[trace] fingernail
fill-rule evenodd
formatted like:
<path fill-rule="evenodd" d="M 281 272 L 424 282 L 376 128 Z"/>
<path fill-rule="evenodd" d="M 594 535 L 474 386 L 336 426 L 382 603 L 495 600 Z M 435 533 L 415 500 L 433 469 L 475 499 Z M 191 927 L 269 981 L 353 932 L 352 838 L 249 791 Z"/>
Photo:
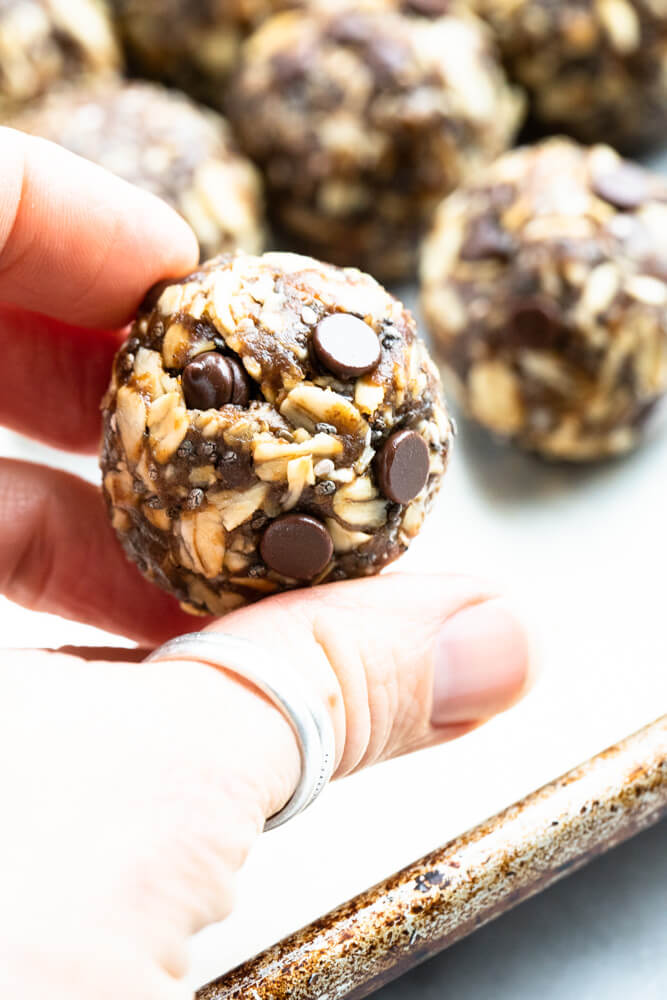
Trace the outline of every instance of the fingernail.
<path fill-rule="evenodd" d="M 434 694 L 432 716 L 432 725 L 438 726 L 485 719 L 510 706 L 520 694 L 526 683 L 528 668 L 528 648 L 526 634 L 516 618 L 501 600 L 491 600 L 461 610 L 446 621 L 436 639 L 434 666 Z"/>

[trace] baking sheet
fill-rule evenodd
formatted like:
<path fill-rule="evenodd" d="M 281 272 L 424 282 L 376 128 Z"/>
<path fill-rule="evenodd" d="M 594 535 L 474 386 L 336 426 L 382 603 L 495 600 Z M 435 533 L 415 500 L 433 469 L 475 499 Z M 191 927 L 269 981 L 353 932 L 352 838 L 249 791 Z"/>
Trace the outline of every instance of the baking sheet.
<path fill-rule="evenodd" d="M 496 582 L 511 598 L 532 631 L 537 681 L 529 697 L 512 711 L 453 744 L 396 760 L 332 786 L 309 813 L 261 839 L 239 879 L 237 908 L 226 922 L 203 931 L 192 943 L 191 985 L 201 985 L 436 847 L 456 837 L 513 802 L 667 712 L 667 658 L 665 576 L 667 469 L 667 428 L 626 459 L 583 468 L 549 465 L 493 443 L 486 435 L 461 422 L 458 445 L 440 499 L 423 532 L 396 568 L 407 571 L 439 569 L 479 574 Z M 19 609 L 0 601 L 4 645 L 107 642 L 105 633 Z M 71 458 L 0 430 L 0 453 L 67 467 L 97 481 L 96 460 Z"/>
<path fill-rule="evenodd" d="M 360 1000 L 520 903 L 667 816 L 667 715 L 460 837 L 424 857 L 198 991 L 196 1000 L 272 1000 L 283 996 L 295 1000 Z"/>

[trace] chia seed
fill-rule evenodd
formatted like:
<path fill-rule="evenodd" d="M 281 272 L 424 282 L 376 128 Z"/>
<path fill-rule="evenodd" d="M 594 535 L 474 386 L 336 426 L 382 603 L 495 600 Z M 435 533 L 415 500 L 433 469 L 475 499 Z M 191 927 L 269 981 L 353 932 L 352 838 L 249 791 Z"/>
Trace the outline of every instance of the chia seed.
<path fill-rule="evenodd" d="M 186 503 L 187 510 L 195 510 L 202 504 L 204 497 L 204 491 L 199 488 L 194 488 L 189 494 Z"/>

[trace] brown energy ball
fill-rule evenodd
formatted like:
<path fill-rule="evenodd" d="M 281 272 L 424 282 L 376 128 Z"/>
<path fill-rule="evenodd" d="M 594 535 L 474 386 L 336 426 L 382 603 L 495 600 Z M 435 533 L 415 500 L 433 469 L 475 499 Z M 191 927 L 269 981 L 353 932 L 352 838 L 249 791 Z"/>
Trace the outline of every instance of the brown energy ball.
<path fill-rule="evenodd" d="M 495 30 L 511 76 L 529 90 L 535 115 L 551 130 L 568 132 L 585 142 L 607 142 L 619 148 L 628 149 L 659 140 L 664 136 L 667 119 L 667 4 L 663 0 L 524 0 L 474 0 L 478 11 L 487 18 Z"/>
<path fill-rule="evenodd" d="M 242 43 L 250 32 L 264 20 L 280 10 L 300 5 L 300 0 L 111 0 L 131 64 L 140 74 L 175 84 L 194 96 L 220 107 L 230 73 L 236 68 Z"/>
<path fill-rule="evenodd" d="M 112 522 L 126 551 L 148 577 L 177 596 L 189 610 L 220 614 L 271 593 L 298 586 L 374 574 L 402 553 L 419 530 L 446 468 L 452 429 L 439 394 L 439 378 L 407 310 L 369 276 L 292 254 L 271 253 L 258 257 L 241 254 L 218 257 L 178 283 L 161 285 L 149 296 L 116 360 L 104 406 L 103 479 Z"/>
<path fill-rule="evenodd" d="M 18 106 L 47 92 L 53 84 L 85 74 L 112 73 L 120 67 L 121 60 L 106 7 L 100 0 L 1 0 L 0 5 L 0 115 L 4 116 Z"/>
<path fill-rule="evenodd" d="M 197 234 L 204 257 L 239 247 L 250 252 L 261 252 L 264 240 L 263 207 L 260 176 L 251 163 L 238 152 L 226 122 L 216 113 L 200 107 L 181 94 L 149 83 L 112 81 L 84 88 L 71 87 L 53 94 L 14 118 L 11 125 L 53 141 L 163 198 L 185 217 Z"/>
<path fill-rule="evenodd" d="M 391 281 L 415 272 L 417 243 L 439 200 L 474 169 L 507 147 L 519 122 L 523 102 L 506 83 L 484 25 L 457 6 L 457 16 L 425 17 L 371 4 L 347 5 L 333 9 L 313 8 L 307 13 L 285 13 L 266 22 L 245 45 L 243 63 L 230 93 L 229 112 L 243 148 L 263 168 L 276 221 L 307 250 L 340 264 L 353 264 Z"/>
<path fill-rule="evenodd" d="M 442 204 L 422 256 L 423 306 L 434 337 L 439 341 L 468 414 L 493 432 L 549 457 L 573 460 L 595 459 L 626 451 L 636 444 L 647 416 L 667 386 L 667 186 L 664 179 L 624 160 L 607 146 L 583 148 L 568 140 L 556 139 L 507 154 Z"/>

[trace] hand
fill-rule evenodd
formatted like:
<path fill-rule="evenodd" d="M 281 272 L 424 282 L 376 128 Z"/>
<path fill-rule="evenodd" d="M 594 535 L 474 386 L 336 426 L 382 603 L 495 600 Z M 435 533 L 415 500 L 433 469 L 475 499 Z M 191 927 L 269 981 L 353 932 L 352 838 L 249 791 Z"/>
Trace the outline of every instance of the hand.
<path fill-rule="evenodd" d="M 5 651 L 0 660 L 0 795 L 4 810 L 0 833 L 0 995 L 20 1000 L 188 1000 L 183 980 L 188 936 L 230 912 L 234 877 L 266 820 L 289 799 L 299 774 L 296 742 L 283 716 L 246 683 L 201 663 L 140 663 L 143 650 L 66 651 Z M 163 204 L 50 145 L 0 128 L 0 302 L 0 346 L 4 363 L 0 422 L 44 440 L 73 450 L 94 450 L 99 434 L 99 404 L 124 322 L 152 282 L 194 268 L 198 250 L 189 228 Z M 335 730 L 337 777 L 386 758 L 455 737 L 514 703 L 526 685 L 527 644 L 521 628 L 494 593 L 472 579 L 443 575 L 409 578 L 389 573 L 376 579 L 341 583 L 279 596 L 226 616 L 223 630 L 273 645 L 314 682 L 329 710 Z M 126 562 L 108 524 L 99 491 L 67 474 L 23 463 L 0 460 L 0 591 L 19 602 L 125 634 L 148 647 L 200 626 Z"/>

